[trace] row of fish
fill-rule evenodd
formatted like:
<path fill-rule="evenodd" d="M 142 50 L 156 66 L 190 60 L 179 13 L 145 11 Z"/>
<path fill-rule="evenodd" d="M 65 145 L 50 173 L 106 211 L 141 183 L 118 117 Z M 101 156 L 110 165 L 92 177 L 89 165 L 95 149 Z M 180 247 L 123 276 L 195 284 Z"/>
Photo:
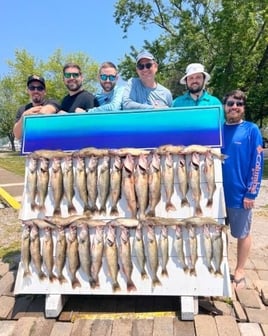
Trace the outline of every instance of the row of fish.
<path fill-rule="evenodd" d="M 83 213 L 93 216 L 100 215 L 119 216 L 118 204 L 123 195 L 125 199 L 131 218 L 139 218 L 154 217 L 156 213 L 156 208 L 162 198 L 165 203 L 165 212 L 174 211 L 181 207 L 190 206 L 189 196 L 194 201 L 194 215 L 201 216 L 203 212 L 200 205 L 201 195 L 200 181 L 202 172 L 204 174 L 206 186 L 207 207 L 213 207 L 213 196 L 216 189 L 215 177 L 214 158 L 224 160 L 223 156 L 211 148 L 197 145 L 187 146 L 178 146 L 166 145 L 152 150 L 147 150 L 132 148 L 123 148 L 116 150 L 110 150 L 91 148 L 84 148 L 77 152 L 69 153 L 61 151 L 54 151 L 42 150 L 36 151 L 29 155 L 28 162 L 26 189 L 28 199 L 32 210 L 46 213 L 45 201 L 49 194 L 51 195 L 54 215 L 62 215 L 61 205 L 64 200 L 70 215 L 78 212 L 74 204 L 74 198 L 78 199 L 83 208 Z M 172 197 L 175 191 L 175 181 L 178 181 L 178 190 L 181 200 L 180 204 L 172 204 Z M 203 159 L 202 171 L 201 173 L 201 154 Z M 107 214 L 108 203 L 110 208 Z"/>
<path fill-rule="evenodd" d="M 176 267 L 182 269 L 184 273 L 193 276 L 197 276 L 196 264 L 199 257 L 203 254 L 203 263 L 210 273 L 216 276 L 222 276 L 221 267 L 223 256 L 223 232 L 226 227 L 217 223 L 214 219 L 202 217 L 192 217 L 181 220 L 169 218 L 153 218 L 141 220 L 120 218 L 106 222 L 102 220 L 94 220 L 82 215 L 73 215 L 68 218 L 52 217 L 23 221 L 21 257 L 24 273 L 24 277 L 30 277 L 32 272 L 36 272 L 40 280 L 47 278 L 52 282 L 56 280 L 63 283 L 68 281 L 63 273 L 65 266 L 72 288 L 81 287 L 77 274 L 80 269 L 92 289 L 100 287 L 99 274 L 105 261 L 107 277 L 111 283 L 113 292 L 121 290 L 117 275 L 121 272 L 125 279 L 127 291 L 136 291 L 136 285 L 132 278 L 133 268 L 137 267 L 142 279 L 150 277 L 153 287 L 161 284 L 161 277 L 168 277 L 168 265 L 171 260 L 170 255 L 176 255 L 172 260 L 176 263 Z M 133 262 L 133 256 L 136 256 L 136 263 Z"/>

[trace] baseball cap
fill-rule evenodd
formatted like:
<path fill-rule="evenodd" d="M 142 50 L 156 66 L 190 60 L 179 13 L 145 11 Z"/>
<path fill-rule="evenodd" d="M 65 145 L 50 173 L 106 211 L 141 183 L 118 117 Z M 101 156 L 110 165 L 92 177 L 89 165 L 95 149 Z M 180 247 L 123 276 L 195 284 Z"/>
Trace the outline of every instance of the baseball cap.
<path fill-rule="evenodd" d="M 32 75 L 30 76 L 29 76 L 27 81 L 27 85 L 28 87 L 30 83 L 34 81 L 38 81 L 39 82 L 45 87 L 45 80 L 44 78 L 37 75 Z"/>
<path fill-rule="evenodd" d="M 155 59 L 153 55 L 150 53 L 146 51 L 143 51 L 139 53 L 136 58 L 136 63 L 137 63 L 142 59 L 146 59 L 153 60 Z"/>
<path fill-rule="evenodd" d="M 192 75 L 196 73 L 203 73 L 205 77 L 205 83 L 209 82 L 210 76 L 206 71 L 205 73 L 204 66 L 202 64 L 198 63 L 192 63 L 188 65 L 186 69 L 185 75 L 180 79 L 180 83 L 182 84 L 186 84 L 186 77 Z"/>

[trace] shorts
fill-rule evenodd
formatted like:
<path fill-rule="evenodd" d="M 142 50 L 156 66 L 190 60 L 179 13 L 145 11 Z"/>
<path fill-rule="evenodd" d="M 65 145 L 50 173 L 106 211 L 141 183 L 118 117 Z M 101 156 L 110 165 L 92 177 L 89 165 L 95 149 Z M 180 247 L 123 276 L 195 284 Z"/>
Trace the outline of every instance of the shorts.
<path fill-rule="evenodd" d="M 227 208 L 227 222 L 230 226 L 231 231 L 231 235 L 235 238 L 239 238 L 241 239 L 247 237 L 249 234 L 251 229 L 252 217 L 252 209 L 236 208 Z"/>

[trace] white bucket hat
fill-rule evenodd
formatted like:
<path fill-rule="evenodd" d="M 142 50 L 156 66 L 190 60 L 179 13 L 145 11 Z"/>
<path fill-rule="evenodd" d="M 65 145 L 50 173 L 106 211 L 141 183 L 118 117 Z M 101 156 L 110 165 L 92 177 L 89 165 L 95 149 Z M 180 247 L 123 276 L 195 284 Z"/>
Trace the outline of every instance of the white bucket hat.
<path fill-rule="evenodd" d="M 187 77 L 193 74 L 198 73 L 203 73 L 205 75 L 205 79 L 204 83 L 206 84 L 210 79 L 210 75 L 206 72 L 204 70 L 204 66 L 202 64 L 198 63 L 192 63 L 187 66 L 185 75 L 180 79 L 180 83 L 182 84 L 186 84 L 186 77 Z"/>

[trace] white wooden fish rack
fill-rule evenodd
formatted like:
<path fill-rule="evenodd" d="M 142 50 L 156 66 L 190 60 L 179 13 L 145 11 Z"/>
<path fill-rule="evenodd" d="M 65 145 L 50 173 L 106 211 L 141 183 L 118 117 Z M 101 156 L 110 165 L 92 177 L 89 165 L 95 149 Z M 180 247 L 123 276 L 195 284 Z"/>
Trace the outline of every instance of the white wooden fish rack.
<path fill-rule="evenodd" d="M 119 291 L 113 292 L 106 259 L 103 257 L 103 263 L 99 273 L 99 288 L 91 288 L 85 273 L 79 268 L 77 272 L 77 277 L 80 283 L 80 287 L 72 288 L 67 260 L 62 272 L 68 281 L 62 284 L 57 280 L 50 282 L 48 278 L 40 281 L 32 263 L 30 264 L 31 276 L 23 277 L 24 269 L 22 261 L 19 265 L 15 287 L 15 294 L 46 294 L 45 313 L 47 317 L 57 317 L 64 306 L 66 296 L 73 295 L 113 295 L 176 296 L 181 297 L 181 319 L 191 321 L 198 312 L 198 296 L 221 296 L 230 297 L 231 293 L 229 269 L 228 263 L 226 232 L 222 232 L 223 252 L 221 267 L 222 276 L 216 276 L 208 271 L 204 254 L 204 246 L 202 240 L 202 230 L 199 226 L 196 230 L 197 250 L 196 275 L 184 272 L 182 266 L 178 260 L 177 254 L 174 245 L 176 234 L 174 226 L 168 226 L 168 257 L 167 268 L 168 276 L 161 276 L 161 253 L 158 242 L 161 238 L 161 225 L 156 225 L 154 230 L 158 244 L 158 252 L 159 266 L 156 273 L 162 285 L 152 286 L 152 272 L 146 261 L 145 268 L 149 278 L 142 279 L 140 273 L 136 252 L 133 248 L 133 244 L 135 237 L 135 228 L 130 228 L 131 258 L 133 266 L 132 279 L 137 290 L 127 291 L 126 278 L 122 270 L 122 265 L 119 258 L 120 268 L 118 274 Z M 204 156 L 200 155 L 200 165 L 201 207 L 203 211 L 203 217 L 208 217 L 214 219 L 220 224 L 224 224 L 226 215 L 224 197 L 222 184 L 221 161 L 214 157 L 216 189 L 213 198 L 213 205 L 210 209 L 206 206 L 207 200 L 207 188 L 204 173 Z M 195 205 L 189 190 L 187 195 L 190 202 L 190 207 L 181 207 L 181 198 L 178 186 L 178 181 L 175 177 L 172 201 L 177 210 L 167 212 L 165 208 L 166 200 L 163 182 L 161 186 L 161 199 L 156 208 L 156 217 L 184 219 L 194 216 Z M 31 210 L 27 185 L 27 176 L 29 169 L 29 160 L 27 158 L 25 172 L 25 185 L 20 216 L 21 222 L 36 218 L 42 218 L 46 216 L 52 216 L 54 207 L 51 186 L 48 187 L 48 195 L 45 202 L 46 210 L 45 214 Z M 120 218 L 130 218 L 130 213 L 125 198 L 122 196 L 118 204 Z M 186 262 L 190 263 L 189 234 L 187 229 L 183 227 L 183 233 L 184 251 L 186 255 Z M 107 222 L 117 218 L 109 215 L 111 206 L 110 199 L 107 200 L 107 215 L 103 216 L 95 215 L 93 219 L 99 219 Z M 83 214 L 82 204 L 76 189 L 73 202 L 78 214 Z M 66 219 L 69 215 L 65 198 L 61 203 L 61 216 Z M 147 247 L 147 231 L 146 226 L 143 233 L 147 262 L 149 257 Z M 55 259 L 55 247 L 58 233 L 54 229 L 52 233 L 54 246 L 53 253 Z M 90 241 L 93 242 L 96 229 L 92 226 L 89 230 Z M 41 246 L 44 239 L 44 230 L 39 229 Z M 116 231 L 118 247 L 120 239 L 120 227 Z M 174 154 L 174 170 L 177 164 L 177 158 Z M 76 163 L 74 158 L 74 174 L 76 169 Z M 82 228 L 78 227 L 78 235 Z M 66 228 L 66 236 L 68 236 L 68 228 Z M 215 149 L 219 154 L 221 149 Z M 104 233 L 108 230 L 105 226 Z M 57 274 L 55 268 L 53 273 Z"/>

